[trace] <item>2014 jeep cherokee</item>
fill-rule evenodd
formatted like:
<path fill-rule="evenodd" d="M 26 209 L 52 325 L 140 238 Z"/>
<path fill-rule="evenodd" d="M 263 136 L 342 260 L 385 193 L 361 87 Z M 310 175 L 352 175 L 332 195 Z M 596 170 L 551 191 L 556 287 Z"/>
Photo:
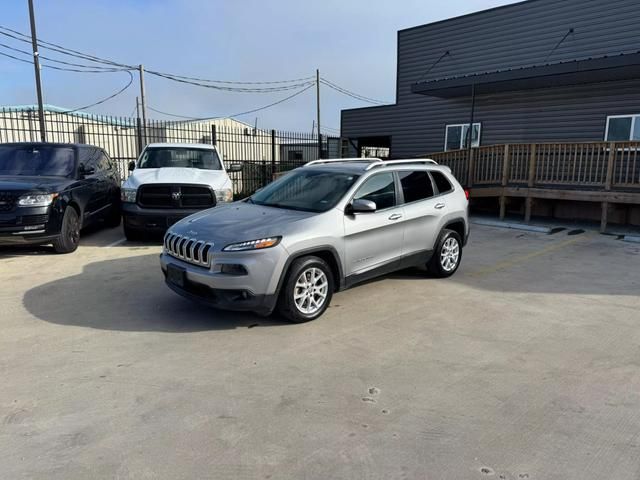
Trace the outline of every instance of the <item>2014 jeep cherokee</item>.
<path fill-rule="evenodd" d="M 190 216 L 172 226 L 165 236 L 160 262 L 169 288 L 184 296 L 226 309 L 255 311 L 261 314 L 269 314 L 275 309 L 292 322 L 305 322 L 319 317 L 329 305 L 333 293 L 377 276 L 411 266 L 426 265 L 431 273 L 440 277 L 448 277 L 457 270 L 469 232 L 467 194 L 447 168 L 429 160 L 382 161 L 377 159 L 316 160 L 287 174 L 245 200 Z"/>

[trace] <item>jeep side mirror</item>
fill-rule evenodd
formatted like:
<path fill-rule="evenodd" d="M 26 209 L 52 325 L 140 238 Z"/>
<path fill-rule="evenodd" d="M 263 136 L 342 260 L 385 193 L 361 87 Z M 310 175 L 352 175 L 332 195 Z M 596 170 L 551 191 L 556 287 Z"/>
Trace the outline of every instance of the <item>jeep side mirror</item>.
<path fill-rule="evenodd" d="M 243 170 L 243 164 L 241 163 L 232 163 L 227 167 L 227 171 L 230 172 L 239 172 Z"/>
<path fill-rule="evenodd" d="M 135 168 L 135 161 L 131 160 L 133 161 L 129 161 L 128 165 L 128 169 L 129 171 L 133 171 Z"/>
<path fill-rule="evenodd" d="M 376 203 L 370 200 L 362 199 L 357 199 L 352 201 L 352 203 L 348 207 L 347 212 L 348 214 L 363 213 L 371 213 L 376 211 L 377 207 Z"/>

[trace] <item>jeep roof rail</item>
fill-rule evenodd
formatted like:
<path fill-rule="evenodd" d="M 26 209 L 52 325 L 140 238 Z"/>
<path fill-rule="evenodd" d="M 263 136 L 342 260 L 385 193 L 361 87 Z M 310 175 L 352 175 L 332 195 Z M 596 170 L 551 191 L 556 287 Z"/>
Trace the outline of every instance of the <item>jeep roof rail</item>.
<path fill-rule="evenodd" d="M 432 159 L 405 159 L 401 160 L 389 160 L 377 162 L 371 164 L 366 167 L 366 170 L 370 170 L 374 168 L 379 167 L 398 165 L 403 165 L 420 164 L 424 164 L 439 165 L 436 161 Z"/>
<path fill-rule="evenodd" d="M 359 162 L 366 162 L 379 163 L 383 161 L 379 158 L 369 157 L 363 157 L 359 158 L 355 157 L 353 158 L 348 158 L 326 159 L 322 159 L 314 160 L 309 162 L 304 165 L 305 167 L 309 166 L 330 163 L 336 163 Z"/>

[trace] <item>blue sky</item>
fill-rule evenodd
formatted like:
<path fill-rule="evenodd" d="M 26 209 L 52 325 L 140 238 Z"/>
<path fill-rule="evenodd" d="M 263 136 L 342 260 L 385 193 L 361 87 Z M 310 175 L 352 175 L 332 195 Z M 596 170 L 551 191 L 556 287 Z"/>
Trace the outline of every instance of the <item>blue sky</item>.
<path fill-rule="evenodd" d="M 35 0 L 39 39 L 128 64 L 144 64 L 148 68 L 189 76 L 238 81 L 278 80 L 310 76 L 319 67 L 323 76 L 348 89 L 369 97 L 393 101 L 395 88 L 396 50 L 396 30 L 510 3 L 504 0 L 450 0 L 446 2 L 418 0 L 325 0 L 321 2 L 286 0 L 153 0 Z M 247 94 L 214 91 L 148 76 L 146 83 L 148 104 L 160 110 L 190 116 L 214 116 L 231 114 L 274 102 L 291 93 Z M 62 72 L 43 69 L 44 102 L 71 108 L 89 104 L 116 91 L 129 81 L 125 72 L 97 74 Z M 277 107 L 239 118 L 251 124 L 257 119 L 260 127 L 309 131 L 315 116 L 315 90 L 312 89 Z M 0 105 L 36 103 L 32 66 L 0 56 Z M 339 128 L 340 109 L 368 105 L 322 87 L 322 123 L 328 127 Z M 0 24 L 29 34 L 27 0 L 2 0 Z M 122 95 L 88 111 L 105 114 L 128 115 L 132 113 L 139 90 L 137 82 Z M 25 50 L 30 45 L 2 37 L 0 41 Z M 152 113 L 151 118 L 164 118 Z"/>

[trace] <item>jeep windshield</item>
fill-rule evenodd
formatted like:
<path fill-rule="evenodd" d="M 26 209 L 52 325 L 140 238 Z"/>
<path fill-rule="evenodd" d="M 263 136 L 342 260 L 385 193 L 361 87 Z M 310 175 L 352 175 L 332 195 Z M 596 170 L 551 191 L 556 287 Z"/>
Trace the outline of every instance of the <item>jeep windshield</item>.
<path fill-rule="evenodd" d="M 279 208 L 315 212 L 324 212 L 334 207 L 356 181 L 359 175 L 351 173 L 324 171 L 300 168 L 284 176 L 270 184 L 250 197 L 247 201 L 254 204 Z"/>
<path fill-rule="evenodd" d="M 210 170 L 220 170 L 222 169 L 220 160 L 216 151 L 214 150 L 183 147 L 149 148 L 144 151 L 137 168 L 165 168 L 169 167 L 178 168 L 192 168 Z"/>
<path fill-rule="evenodd" d="M 26 145 L 22 146 L 12 145 L 0 145 L 0 175 L 5 176 L 46 176 L 69 177 L 74 173 L 75 165 L 75 153 L 73 149 L 68 147 L 63 147 L 40 145 Z"/>

